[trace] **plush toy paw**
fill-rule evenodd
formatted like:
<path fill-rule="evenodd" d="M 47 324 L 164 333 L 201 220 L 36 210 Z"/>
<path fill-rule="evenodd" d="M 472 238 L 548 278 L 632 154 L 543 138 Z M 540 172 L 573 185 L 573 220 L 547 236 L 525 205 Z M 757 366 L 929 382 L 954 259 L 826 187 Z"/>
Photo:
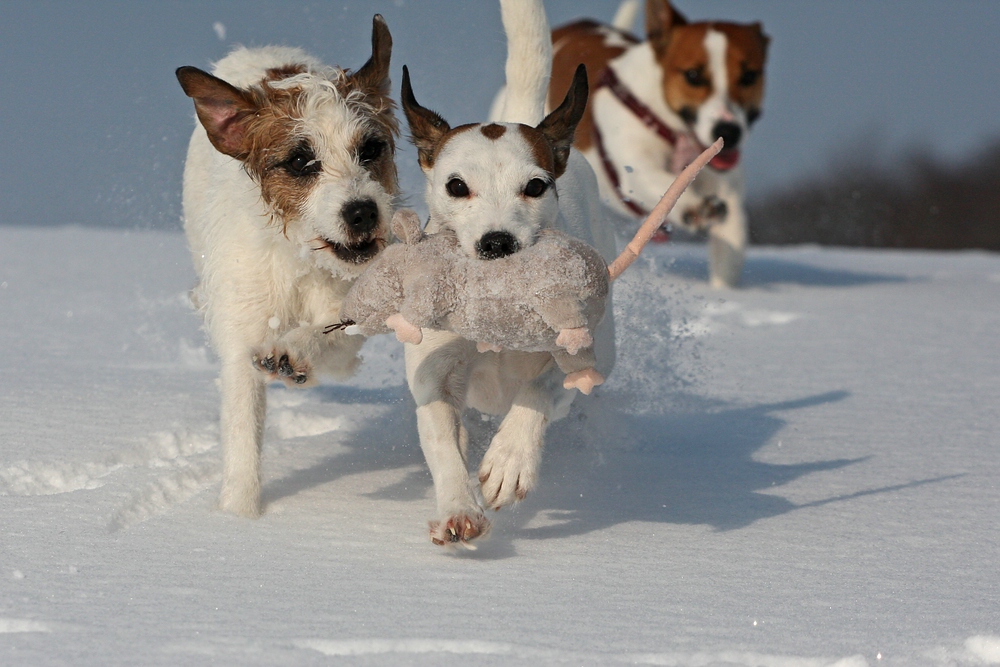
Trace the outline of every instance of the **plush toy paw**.
<path fill-rule="evenodd" d="M 446 521 L 429 521 L 430 540 L 436 545 L 443 546 L 453 545 L 475 550 L 475 546 L 469 543 L 473 539 L 485 536 L 491 528 L 490 522 L 480 513 L 471 514 L 467 513 L 462 513 L 451 516 Z"/>
<path fill-rule="evenodd" d="M 569 389 L 577 389 L 586 395 L 590 394 L 595 386 L 603 384 L 605 378 L 593 368 L 589 368 L 584 370 L 571 373 L 567 375 L 564 381 L 564 388 Z"/>
<path fill-rule="evenodd" d="M 587 327 L 579 327 L 577 328 L 567 328 L 561 330 L 556 340 L 556 344 L 565 349 L 571 355 L 575 355 L 582 349 L 590 347 L 593 343 L 593 339 Z"/>
<path fill-rule="evenodd" d="M 698 206 L 685 211 L 682 218 L 685 225 L 696 230 L 704 230 L 711 226 L 725 221 L 728 214 L 728 206 L 725 201 L 714 195 L 710 195 L 705 197 Z"/>
<path fill-rule="evenodd" d="M 499 353 L 504 349 L 501 346 L 483 342 L 477 342 L 476 348 L 479 353 L 492 352 Z"/>
<path fill-rule="evenodd" d="M 387 327 L 395 331 L 397 340 L 404 343 L 419 344 L 422 342 L 422 332 L 420 328 L 412 324 L 404 318 L 402 314 L 396 313 L 387 318 L 385 322 Z"/>

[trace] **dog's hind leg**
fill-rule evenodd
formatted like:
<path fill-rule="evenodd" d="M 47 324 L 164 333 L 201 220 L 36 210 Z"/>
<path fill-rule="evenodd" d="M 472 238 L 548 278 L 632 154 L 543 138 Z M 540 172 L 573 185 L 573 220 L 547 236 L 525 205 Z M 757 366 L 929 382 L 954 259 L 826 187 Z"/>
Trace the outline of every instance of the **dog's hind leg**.
<path fill-rule="evenodd" d="M 224 464 L 220 506 L 225 511 L 248 517 L 260 516 L 260 456 L 266 405 L 266 387 L 262 377 L 251 365 L 249 355 L 239 354 L 232 358 L 223 358 L 220 376 L 222 397 L 221 412 L 221 434 Z"/>

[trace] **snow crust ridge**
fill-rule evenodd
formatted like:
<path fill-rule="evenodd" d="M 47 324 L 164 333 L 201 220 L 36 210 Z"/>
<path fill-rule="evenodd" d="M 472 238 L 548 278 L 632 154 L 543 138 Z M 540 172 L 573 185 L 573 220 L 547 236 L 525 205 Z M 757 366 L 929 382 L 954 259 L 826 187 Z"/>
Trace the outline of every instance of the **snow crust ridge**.
<path fill-rule="evenodd" d="M 454 640 L 419 638 L 404 639 L 371 638 L 342 640 L 304 639 L 295 641 L 295 646 L 316 651 L 328 656 L 353 656 L 391 654 L 423 654 L 502 655 L 521 659 L 548 660 L 563 663 L 584 662 L 659 665 L 674 667 L 707 667 L 711 665 L 723 664 L 741 667 L 868 667 L 869 663 L 863 656 L 858 655 L 837 659 L 811 658 L 731 651 L 683 653 L 609 654 L 594 654 L 479 640 Z"/>

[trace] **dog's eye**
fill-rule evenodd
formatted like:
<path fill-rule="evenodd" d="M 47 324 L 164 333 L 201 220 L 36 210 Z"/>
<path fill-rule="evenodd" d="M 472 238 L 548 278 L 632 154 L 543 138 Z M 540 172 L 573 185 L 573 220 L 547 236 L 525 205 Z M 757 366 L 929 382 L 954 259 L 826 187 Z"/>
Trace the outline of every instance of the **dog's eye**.
<path fill-rule="evenodd" d="M 380 138 L 376 137 L 370 137 L 363 142 L 358 150 L 358 160 L 361 165 L 366 165 L 380 158 L 387 147 L 386 142 Z"/>
<path fill-rule="evenodd" d="M 453 178 L 447 182 L 446 189 L 449 195 L 456 198 L 464 198 L 469 196 L 470 194 L 467 184 L 462 180 L 458 178 Z"/>
<path fill-rule="evenodd" d="M 547 182 L 539 178 L 534 178 L 528 182 L 524 190 L 524 195 L 528 197 L 535 198 L 541 197 L 547 190 L 549 186 Z"/>
<path fill-rule="evenodd" d="M 747 70 L 743 72 L 738 81 L 739 86 L 748 87 L 755 85 L 759 79 L 760 73 L 759 71 L 751 70 Z"/>
<path fill-rule="evenodd" d="M 288 158 L 282 165 L 289 174 L 296 177 L 302 177 L 312 175 L 318 173 L 321 169 L 321 163 L 318 161 L 310 148 L 306 146 L 300 146 L 294 150 Z"/>
<path fill-rule="evenodd" d="M 692 69 L 685 70 L 683 74 L 687 83 L 694 87 L 700 87 L 708 85 L 708 82 L 705 78 L 700 68 L 690 68 Z"/>

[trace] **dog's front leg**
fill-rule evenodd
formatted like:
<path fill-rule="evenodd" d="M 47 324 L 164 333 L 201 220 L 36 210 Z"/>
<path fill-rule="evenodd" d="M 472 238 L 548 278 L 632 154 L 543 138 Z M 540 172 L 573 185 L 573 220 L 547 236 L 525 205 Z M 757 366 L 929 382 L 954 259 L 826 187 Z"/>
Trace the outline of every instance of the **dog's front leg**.
<path fill-rule="evenodd" d="M 743 201 L 742 169 L 738 167 L 725 175 L 708 173 L 707 177 L 715 177 L 714 188 L 719 199 L 725 204 L 727 215 L 723 222 L 711 226 L 708 231 L 709 269 L 711 287 L 717 288 L 734 287 L 739 284 L 744 263 L 746 247 L 748 242 L 748 229 L 746 213 Z"/>
<path fill-rule="evenodd" d="M 434 485 L 438 519 L 429 523 L 432 542 L 441 545 L 452 543 L 463 544 L 488 532 L 490 525 L 476 499 L 466 463 L 467 434 L 462 424 L 460 408 L 462 404 L 469 354 L 475 354 L 468 342 L 441 332 L 430 332 L 420 345 L 406 344 L 406 367 L 408 384 L 417 405 L 416 412 L 420 442 Z"/>
<path fill-rule="evenodd" d="M 534 487 L 537 481 L 546 429 L 549 422 L 553 404 L 552 394 L 544 376 L 526 383 L 517 391 L 511 408 L 503 420 L 484 457 L 479 470 L 479 476 L 483 496 L 488 506 L 496 510 L 524 498 Z"/>
<path fill-rule="evenodd" d="M 225 511 L 248 517 L 260 516 L 260 456 L 266 405 L 265 384 L 262 377 L 251 365 L 244 353 L 223 358 L 220 376 L 222 397 L 221 410 L 221 434 L 224 464 L 220 506 Z"/>

